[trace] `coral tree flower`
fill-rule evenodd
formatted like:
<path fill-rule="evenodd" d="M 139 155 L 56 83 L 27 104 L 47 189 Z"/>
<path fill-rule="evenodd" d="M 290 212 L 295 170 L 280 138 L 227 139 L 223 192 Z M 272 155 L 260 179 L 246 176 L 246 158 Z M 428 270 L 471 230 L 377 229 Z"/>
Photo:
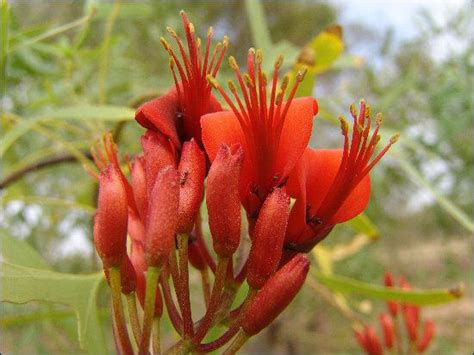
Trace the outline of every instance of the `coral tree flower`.
<path fill-rule="evenodd" d="M 283 101 L 290 78 L 286 76 L 277 92 L 278 73 L 282 63 L 282 57 L 279 57 L 274 66 L 270 97 L 267 102 L 267 77 L 262 70 L 262 51 L 250 49 L 247 58 L 247 73 L 242 74 L 234 58 L 229 56 L 230 67 L 234 70 L 240 89 L 240 95 L 234 82 L 229 81 L 229 88 L 235 99 L 235 104 L 213 77 L 209 75 L 208 80 L 219 92 L 232 110 L 205 114 L 201 119 L 203 143 L 210 159 L 214 159 L 221 144 L 240 144 L 245 152 L 240 187 L 241 200 L 250 218 L 256 218 L 263 202 L 273 188 L 285 184 L 290 173 L 302 155 L 311 135 L 313 119 L 318 110 L 317 102 L 313 97 L 294 98 L 297 88 L 304 76 L 304 71 L 298 74 L 296 82 L 289 95 L 287 101 Z"/>
<path fill-rule="evenodd" d="M 181 16 L 185 32 L 188 52 L 186 52 L 184 43 L 173 29 L 168 26 L 167 30 L 177 43 L 180 59 L 167 41 L 162 36 L 161 41 L 170 58 L 170 67 L 176 85 L 164 95 L 143 104 L 136 112 L 135 119 L 145 128 L 159 132 L 169 139 L 178 150 L 183 142 L 195 138 L 198 144 L 202 146 L 200 118 L 203 114 L 222 110 L 221 106 L 211 93 L 212 88 L 206 80 L 207 75 L 216 76 L 218 72 L 228 45 L 227 37 L 224 37 L 223 41 L 218 43 L 211 54 L 212 27 L 208 30 L 204 53 L 200 39 L 196 37 L 194 26 L 189 21 L 186 15 L 182 10 Z"/>
<path fill-rule="evenodd" d="M 288 182 L 288 191 L 292 197 L 296 197 L 296 202 L 291 212 L 286 237 L 286 248 L 301 252 L 308 252 L 331 231 L 334 225 L 352 219 L 363 211 L 367 206 L 370 195 L 370 180 L 369 173 L 388 150 L 398 140 L 398 134 L 391 137 L 387 145 L 373 158 L 377 145 L 380 139 L 379 130 L 382 120 L 382 114 L 377 114 L 375 121 L 375 128 L 371 135 L 370 131 L 372 122 L 370 108 L 363 100 L 358 115 L 355 106 L 351 105 L 351 114 L 353 118 L 353 125 L 351 138 L 349 138 L 349 125 L 344 117 L 340 117 L 341 129 L 344 140 L 344 149 L 315 149 L 307 148 Z"/>

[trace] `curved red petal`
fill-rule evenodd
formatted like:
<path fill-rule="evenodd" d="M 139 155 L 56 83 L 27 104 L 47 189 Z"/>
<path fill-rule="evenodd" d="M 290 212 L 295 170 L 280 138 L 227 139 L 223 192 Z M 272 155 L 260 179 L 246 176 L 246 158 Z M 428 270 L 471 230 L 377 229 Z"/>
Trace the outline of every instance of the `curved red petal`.
<path fill-rule="evenodd" d="M 302 196 L 302 179 L 305 180 L 306 200 L 306 205 L 310 205 L 310 212 L 314 213 L 320 208 L 323 201 L 327 194 L 330 190 L 336 176 L 342 157 L 342 150 L 338 149 L 329 150 L 325 149 L 310 149 L 308 148 L 303 156 L 303 160 L 290 178 L 288 184 L 288 192 L 297 198 Z M 333 224 L 341 223 L 353 218 L 362 212 L 366 207 L 369 201 L 370 195 L 370 178 L 367 174 L 362 180 L 343 202 L 341 200 L 341 206 L 328 223 Z M 297 223 L 290 218 L 293 223 L 300 224 L 302 216 L 301 209 L 298 214 L 299 219 Z M 304 205 L 299 208 L 303 209 Z"/>
<path fill-rule="evenodd" d="M 174 145 L 178 148 L 181 147 L 176 125 L 176 116 L 179 105 L 178 95 L 175 89 L 171 89 L 168 93 L 143 104 L 137 109 L 135 116 L 136 121 L 144 127 L 151 130 L 160 132 L 169 138 Z"/>
<path fill-rule="evenodd" d="M 240 191 L 243 198 L 242 203 L 245 205 L 246 196 L 245 191 L 249 191 L 249 185 L 253 175 L 252 163 L 249 156 L 247 144 L 238 119 L 232 111 L 221 111 L 219 112 L 207 114 L 201 117 L 202 137 L 203 143 L 210 160 L 213 161 L 221 145 L 224 144 L 231 146 L 235 144 L 240 144 L 244 152 L 244 160 L 241 172 L 240 183 Z"/>
<path fill-rule="evenodd" d="M 318 111 L 317 101 L 311 97 L 302 97 L 293 100 L 287 113 L 281 134 L 278 151 L 275 164 L 275 172 L 280 173 L 282 177 L 288 176 L 299 160 L 307 147 L 312 132 L 313 120 Z"/>

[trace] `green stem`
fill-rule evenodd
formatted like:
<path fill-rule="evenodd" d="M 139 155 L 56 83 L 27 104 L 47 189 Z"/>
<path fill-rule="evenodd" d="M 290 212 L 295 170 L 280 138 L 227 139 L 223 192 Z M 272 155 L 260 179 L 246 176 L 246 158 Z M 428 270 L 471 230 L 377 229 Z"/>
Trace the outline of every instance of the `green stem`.
<path fill-rule="evenodd" d="M 179 280 L 178 287 L 180 308 L 183 320 L 184 336 L 185 339 L 188 339 L 193 336 L 193 325 L 190 302 L 189 283 L 188 260 L 188 234 L 183 234 L 178 236 L 179 257 Z"/>
<path fill-rule="evenodd" d="M 159 355 L 161 354 L 160 335 L 160 317 L 155 317 L 153 320 L 153 354 L 155 355 Z"/>
<path fill-rule="evenodd" d="M 229 262 L 229 258 L 225 258 L 219 257 L 215 278 L 210 300 L 209 305 L 205 314 L 199 325 L 195 336 L 192 341 L 195 346 L 200 343 L 212 325 L 216 312 L 219 307 L 223 288 L 226 277 L 227 271 L 227 266 Z"/>
<path fill-rule="evenodd" d="M 136 302 L 135 291 L 130 293 L 126 295 L 127 302 L 127 306 L 129 314 L 130 321 L 133 333 L 137 346 L 139 346 L 141 337 L 141 331 L 139 319 L 137 310 L 137 306 Z"/>
<path fill-rule="evenodd" d="M 146 274 L 146 286 L 145 303 L 144 316 L 141 341 L 139 348 L 139 355 L 147 355 L 151 333 L 153 320 L 154 316 L 156 295 L 159 273 L 160 275 L 160 268 L 156 267 L 148 267 Z"/>
<path fill-rule="evenodd" d="M 245 343 L 250 337 L 242 330 L 240 330 L 238 334 L 234 340 L 231 344 L 223 353 L 225 355 L 232 355 L 236 353 Z"/>
<path fill-rule="evenodd" d="M 112 297 L 113 315 L 118 339 L 122 349 L 125 354 L 133 354 L 133 352 L 128 333 L 123 312 L 122 302 L 121 295 L 121 280 L 120 269 L 117 267 L 111 267 L 109 268 Z"/>

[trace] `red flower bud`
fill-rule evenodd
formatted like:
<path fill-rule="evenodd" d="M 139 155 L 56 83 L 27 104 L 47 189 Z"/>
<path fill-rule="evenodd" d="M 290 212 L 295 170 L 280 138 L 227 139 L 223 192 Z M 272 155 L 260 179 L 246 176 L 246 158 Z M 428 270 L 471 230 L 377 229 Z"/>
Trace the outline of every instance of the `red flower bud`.
<path fill-rule="evenodd" d="M 398 307 L 397 302 L 393 301 L 388 301 L 386 302 L 388 310 L 393 317 L 396 317 L 398 312 Z M 393 287 L 394 285 L 393 275 L 389 272 L 386 272 L 384 278 L 384 285 L 387 287 Z"/>
<path fill-rule="evenodd" d="M 121 292 L 126 295 L 136 290 L 137 286 L 137 279 L 135 270 L 128 256 L 125 256 L 122 263 L 120 267 L 121 281 Z M 109 268 L 105 267 L 104 272 L 108 283 L 110 286 L 109 273 Z"/>
<path fill-rule="evenodd" d="M 147 190 L 149 196 L 152 191 L 158 172 L 164 167 L 169 165 L 176 166 L 176 161 L 174 152 L 169 140 L 165 138 L 165 136 L 157 132 L 151 131 L 147 131 L 141 138 L 142 149 L 144 153 Z"/>
<path fill-rule="evenodd" d="M 417 349 L 420 353 L 424 352 L 430 343 L 434 336 L 435 330 L 435 326 L 433 321 L 431 320 L 426 320 L 424 324 L 424 329 L 423 334 L 417 346 Z"/>
<path fill-rule="evenodd" d="M 418 323 L 416 319 L 416 316 L 414 312 L 413 306 L 408 305 L 404 305 L 403 309 L 403 313 L 405 322 L 405 324 L 409 337 L 411 341 L 416 341 L 417 337 L 417 329 Z"/>
<path fill-rule="evenodd" d="M 289 262 L 272 276 L 257 294 L 245 311 L 242 322 L 242 327 L 246 334 L 250 336 L 257 334 L 266 327 L 285 309 L 298 293 L 304 282 L 310 266 L 308 258 L 303 254 L 298 254 Z"/>
<path fill-rule="evenodd" d="M 179 197 L 179 179 L 177 171 L 174 167 L 169 166 L 162 169 L 159 173 L 151 194 L 148 209 L 148 215 L 145 227 L 145 259 L 148 266 L 152 266 L 159 267 L 166 261 L 173 246 L 176 232 Z"/>
<path fill-rule="evenodd" d="M 207 266 L 206 260 L 205 259 L 201 251 L 201 249 L 199 243 L 195 240 L 190 240 L 188 246 L 188 252 L 189 262 L 198 270 L 204 270 Z"/>
<path fill-rule="evenodd" d="M 368 340 L 365 335 L 365 332 L 360 331 L 356 330 L 355 329 L 354 333 L 357 341 L 360 347 L 368 353 L 370 352 L 370 348 L 369 345 Z M 365 329 L 363 330 L 365 331 Z"/>
<path fill-rule="evenodd" d="M 216 253 L 221 256 L 225 257 L 231 256 L 236 250 L 240 241 L 241 215 L 240 206 L 239 187 L 240 175 L 243 159 L 243 151 L 240 145 L 234 145 L 230 147 L 226 145 L 221 145 L 218 151 L 215 159 L 210 168 L 207 181 L 206 200 L 208 210 L 209 224 L 213 240 L 213 246 Z"/>
<path fill-rule="evenodd" d="M 395 333 L 394 330 L 394 326 L 392 318 L 387 314 L 381 314 L 379 318 L 380 319 L 380 323 L 383 331 L 384 339 L 386 348 L 391 349 L 393 348 L 394 344 Z"/>
<path fill-rule="evenodd" d="M 289 214 L 289 207 L 290 199 L 283 189 L 276 188 L 266 199 L 260 211 L 256 224 L 248 261 L 248 273 L 247 280 L 250 286 L 255 289 L 260 289 L 275 271 L 281 259 L 284 240 Z"/>
<path fill-rule="evenodd" d="M 367 354 L 374 355 L 383 355 L 383 349 L 376 335 L 374 328 L 370 326 L 366 326 L 365 332 L 367 333 L 365 334 L 367 341 L 369 350 Z"/>
<path fill-rule="evenodd" d="M 205 156 L 193 138 L 191 141 L 184 143 L 179 164 L 178 170 L 180 178 L 180 192 L 179 209 L 177 233 L 189 233 L 192 229 L 203 197 L 204 181 L 206 170 L 206 161 Z"/>
<path fill-rule="evenodd" d="M 139 217 L 144 221 L 146 218 L 148 200 L 147 195 L 147 186 L 145 170 L 145 160 L 143 156 L 137 156 L 134 160 L 132 165 L 131 176 L 133 192 L 134 199 L 140 216 Z"/>
<path fill-rule="evenodd" d="M 120 266 L 126 254 L 126 244 L 128 215 L 127 196 L 125 188 L 119 172 L 113 165 L 109 165 L 106 169 L 102 171 L 99 181 L 99 192 L 97 213 L 95 218 L 94 229 L 94 242 L 98 253 L 103 262 L 106 267 L 115 266 Z"/>

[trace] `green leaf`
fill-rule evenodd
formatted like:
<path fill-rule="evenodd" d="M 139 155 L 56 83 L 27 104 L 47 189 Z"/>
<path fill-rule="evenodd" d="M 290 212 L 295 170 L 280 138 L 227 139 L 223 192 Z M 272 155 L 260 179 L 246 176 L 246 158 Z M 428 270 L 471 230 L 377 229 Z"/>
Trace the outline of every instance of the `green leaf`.
<path fill-rule="evenodd" d="M 379 231 L 375 225 L 365 213 L 363 213 L 350 220 L 348 223 L 356 232 L 364 234 L 368 236 L 369 238 L 374 239 L 378 239 L 380 235 Z"/>
<path fill-rule="evenodd" d="M 466 229 L 471 232 L 474 232 L 474 225 L 469 217 L 459 208 L 447 198 L 440 194 L 432 184 L 423 177 L 415 167 L 411 164 L 406 156 L 401 153 L 397 153 L 395 156 L 401 168 L 417 183 L 425 188 L 430 191 L 437 201 L 440 206 Z"/>
<path fill-rule="evenodd" d="M 78 334 L 81 347 L 85 348 L 91 354 L 106 354 L 106 349 L 98 317 L 97 304 L 97 293 L 103 278 L 102 272 L 88 275 L 79 275 L 67 274 L 16 265 L 8 263 L 1 263 L 0 276 L 2 287 L 1 301 L 15 303 L 25 303 L 33 301 L 40 301 L 64 304 L 73 308 L 76 313 L 78 321 Z"/>
<path fill-rule="evenodd" d="M 38 252 L 27 243 L 25 241 L 19 240 L 6 234 L 4 231 L 0 231 L 0 243 L 2 246 L 1 251 L 1 255 L 4 260 L 22 266 L 45 270 L 50 270 L 50 266 L 46 262 L 38 253 Z"/>
<path fill-rule="evenodd" d="M 271 52 L 272 42 L 270 34 L 266 20 L 264 12 L 263 3 L 259 1 L 253 0 L 245 0 L 245 7 L 247 11 L 247 15 L 249 20 L 251 33 L 256 47 L 261 49 L 265 52 Z"/>
<path fill-rule="evenodd" d="M 373 298 L 385 300 L 393 300 L 416 305 L 431 305 L 442 304 L 454 301 L 460 298 L 463 293 L 463 289 L 462 285 L 451 289 L 412 290 L 407 290 L 396 288 L 388 288 L 363 282 L 346 277 L 333 275 L 328 275 L 318 271 L 312 271 L 315 278 L 323 285 L 334 291 L 351 294 L 353 293 L 362 295 Z"/>
<path fill-rule="evenodd" d="M 78 106 L 61 107 L 49 112 L 27 119 L 22 119 L 10 130 L 5 134 L 0 143 L 0 156 L 2 156 L 15 141 L 39 123 L 43 121 L 56 120 L 69 120 L 92 121 L 98 120 L 103 121 L 109 121 L 116 122 L 128 120 L 133 120 L 135 114 L 134 110 L 128 107 L 104 105 L 76 105 Z"/>

